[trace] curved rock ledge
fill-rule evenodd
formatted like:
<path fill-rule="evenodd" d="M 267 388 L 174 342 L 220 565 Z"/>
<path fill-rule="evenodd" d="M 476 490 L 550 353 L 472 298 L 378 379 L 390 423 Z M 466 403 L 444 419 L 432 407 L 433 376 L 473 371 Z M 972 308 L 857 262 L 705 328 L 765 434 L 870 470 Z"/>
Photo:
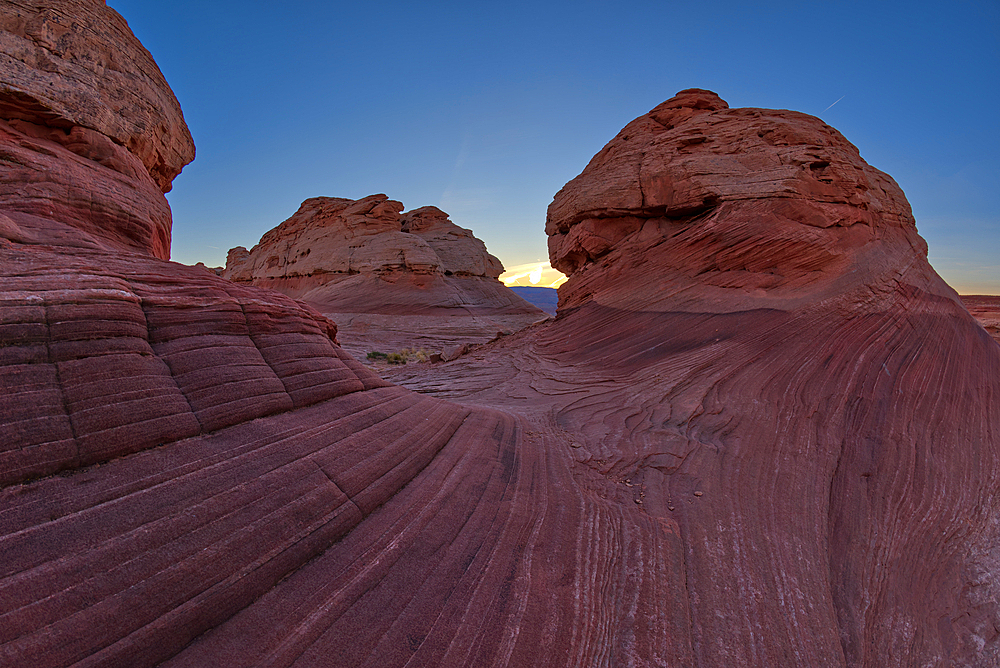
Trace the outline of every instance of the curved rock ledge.
<path fill-rule="evenodd" d="M 445 364 L 406 369 L 400 380 L 421 394 L 380 381 L 336 344 L 337 326 L 302 302 L 266 289 L 233 284 L 204 269 L 165 262 L 162 246 L 104 218 L 124 173 L 42 137 L 46 133 L 8 118 L 0 148 L 48 156 L 53 168 L 89 174 L 101 201 L 90 222 L 52 176 L 51 209 L 22 206 L 15 180 L 0 195 L 0 653 L 4 666 L 620 666 L 832 666 L 995 665 L 1000 659 L 1000 505 L 1000 349 L 929 266 L 903 196 L 818 120 L 790 112 L 732 109 L 708 91 L 686 91 L 632 124 L 557 196 L 550 211 L 553 259 L 574 273 L 561 291 L 560 315 Z M 25 16 L 74 17 L 84 35 L 121 22 L 99 1 L 0 3 L 8 46 Z M 734 172 L 744 146 L 753 166 L 784 155 L 789 164 Z M 126 47 L 89 62 L 144 58 L 130 35 Z M 129 150 L 157 183 L 145 157 L 158 141 L 148 137 Z M 5 174 L 44 179 L 45 169 L 16 161 Z M 38 114 L 31 124 L 63 131 L 61 116 Z"/>

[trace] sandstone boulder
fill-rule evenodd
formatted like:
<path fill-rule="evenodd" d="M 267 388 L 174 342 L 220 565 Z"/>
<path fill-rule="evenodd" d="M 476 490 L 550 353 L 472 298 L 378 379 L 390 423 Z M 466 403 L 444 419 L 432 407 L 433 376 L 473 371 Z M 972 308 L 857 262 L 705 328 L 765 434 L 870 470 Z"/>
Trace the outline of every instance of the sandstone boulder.
<path fill-rule="evenodd" d="M 1000 607 L 997 488 L 1000 477 L 1000 349 L 929 265 L 907 201 L 891 178 L 866 164 L 844 137 L 818 119 L 791 111 L 732 109 L 708 90 L 683 91 L 625 127 L 553 200 L 547 221 L 551 263 L 571 275 L 560 289 L 559 318 L 476 350 L 447 365 L 402 371 L 393 380 L 423 392 L 511 411 L 560 444 L 549 449 L 575 461 L 574 480 L 598 495 L 591 508 L 616 528 L 571 537 L 594 564 L 630 564 L 636 576 L 616 581 L 615 590 L 634 602 L 636 620 L 677 610 L 677 617 L 657 617 L 657 631 L 622 613 L 605 616 L 609 653 L 666 665 L 767 666 L 995 665 L 1000 659 Z M 534 664 L 558 663 L 555 650 L 538 650 Z M 985 305 L 968 302 L 986 321 Z"/>
<path fill-rule="evenodd" d="M 161 194 L 169 190 L 171 181 L 194 156 L 194 146 L 176 100 L 148 52 L 133 37 L 125 21 L 102 2 L 53 0 L 45 2 L 5 3 L 0 16 L 0 46 L 4 75 L 0 85 L 0 195 L 6 214 L 20 226 L 24 243 L 43 243 L 54 238 L 88 248 L 108 244 L 148 253 L 166 259 L 170 253 L 170 212 Z M 73 229 L 53 229 L 46 221 L 55 218 Z"/>
<path fill-rule="evenodd" d="M 360 360 L 369 352 L 412 348 L 439 351 L 443 348 L 487 341 L 498 328 L 518 329 L 546 317 L 543 313 L 497 281 L 504 267 L 469 230 L 457 226 L 437 207 L 423 207 L 402 214 L 403 205 L 380 194 L 357 200 L 323 197 L 306 200 L 292 217 L 264 235 L 251 251 L 241 247 L 231 249 L 223 275 L 236 282 L 271 288 L 303 300 L 339 323 L 342 343 Z"/>
<path fill-rule="evenodd" d="M 259 244 L 248 252 L 242 247 L 232 249 L 228 258 L 225 276 L 235 281 L 261 284 L 270 280 L 277 285 L 291 285 L 294 280 L 300 293 L 346 276 L 358 274 L 375 275 L 399 272 L 427 275 L 452 275 L 497 278 L 503 269 L 498 260 L 487 252 L 484 244 L 470 232 L 453 224 L 445 213 L 434 207 L 425 207 L 400 215 L 404 205 L 383 195 L 373 195 L 356 201 L 339 198 L 320 197 L 306 200 L 292 217 L 263 236 Z"/>

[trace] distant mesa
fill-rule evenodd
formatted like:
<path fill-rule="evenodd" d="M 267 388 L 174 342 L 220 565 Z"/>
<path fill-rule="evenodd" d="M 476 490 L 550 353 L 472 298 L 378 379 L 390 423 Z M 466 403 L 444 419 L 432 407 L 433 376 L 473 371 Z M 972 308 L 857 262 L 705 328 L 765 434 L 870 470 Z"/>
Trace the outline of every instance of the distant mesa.
<path fill-rule="evenodd" d="M 403 213 L 403 204 L 378 193 L 358 200 L 323 197 L 307 199 L 293 216 L 265 234 L 252 250 L 239 247 L 230 250 L 223 276 L 235 282 L 271 288 L 307 302 L 339 323 L 341 342 L 355 355 L 386 347 L 430 347 L 438 351 L 444 346 L 488 341 L 498 330 L 518 329 L 545 317 L 542 312 L 497 281 L 504 267 L 470 231 L 452 223 L 446 213 L 431 205 Z M 448 320 L 412 320 L 416 317 Z"/>
<path fill-rule="evenodd" d="M 540 309 L 551 315 L 555 315 L 557 311 L 558 301 L 558 294 L 557 289 L 549 287 L 525 286 L 510 286 L 511 290 Z"/>
<path fill-rule="evenodd" d="M 266 234 L 250 252 L 240 246 L 229 251 L 224 276 L 238 282 L 269 283 L 287 291 L 305 294 L 317 287 L 347 276 L 361 274 L 379 276 L 402 273 L 418 276 L 452 276 L 496 279 L 503 271 L 500 261 L 488 253 L 484 244 L 468 230 L 459 227 L 450 221 L 447 214 L 432 206 L 424 207 L 402 214 L 403 204 L 379 193 L 359 200 L 325 197 L 307 199 L 293 216 Z"/>

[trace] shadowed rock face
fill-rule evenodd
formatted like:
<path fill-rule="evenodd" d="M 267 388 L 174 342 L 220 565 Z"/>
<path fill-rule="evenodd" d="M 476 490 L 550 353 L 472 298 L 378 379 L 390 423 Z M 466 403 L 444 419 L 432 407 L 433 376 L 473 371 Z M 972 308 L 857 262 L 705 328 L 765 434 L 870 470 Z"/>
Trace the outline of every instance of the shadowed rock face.
<path fill-rule="evenodd" d="M 437 207 L 423 207 L 402 214 L 403 205 L 380 194 L 357 200 L 322 197 L 306 200 L 292 217 L 264 235 L 251 251 L 241 247 L 230 250 L 223 276 L 236 282 L 271 288 L 300 299 L 337 321 L 344 346 L 362 360 L 367 352 L 417 348 L 439 351 L 450 346 L 488 341 L 500 331 L 515 330 L 544 318 L 545 314 L 497 281 L 504 267 L 469 230 L 457 226 Z"/>
<path fill-rule="evenodd" d="M 146 246 L 124 251 L 120 228 L 57 206 L 66 193 L 51 184 L 53 208 L 26 213 L 0 195 L 0 652 L 4 665 L 258 666 L 995 665 L 998 658 L 997 454 L 1000 413 L 1000 350 L 927 266 L 911 222 L 874 217 L 861 225 L 805 225 L 801 208 L 786 216 L 789 197 L 767 194 L 704 210 L 633 210 L 604 217 L 615 231 L 629 216 L 650 218 L 600 251 L 566 222 L 563 257 L 573 269 L 559 319 L 524 330 L 454 362 L 410 374 L 408 385 L 462 400 L 462 405 L 388 385 L 337 346 L 335 325 L 299 301 L 150 256 Z M 3 19 L 48 8 L 88 26 L 108 12 L 100 3 L 0 4 Z M 744 239 L 760 248 L 769 228 L 776 232 L 769 285 L 747 255 L 728 263 L 722 239 Z M 729 113 L 711 93 L 696 92 L 667 103 L 666 110 L 698 121 Z M 596 209 L 564 195 L 553 204 L 555 226 Z M 609 188 L 606 176 L 573 182 L 581 193 Z M 824 251 L 805 265 L 785 245 Z M 78 159 L 39 142 L 56 166 Z M 95 183 L 114 184 L 120 171 L 94 169 Z M 627 286 L 646 291 L 647 307 L 638 307 Z M 697 249 L 715 259 L 700 272 Z"/>
<path fill-rule="evenodd" d="M 170 246 L 170 211 L 163 194 L 184 165 L 194 159 L 194 147 L 178 103 L 149 54 L 133 36 L 124 20 L 102 2 L 53 0 L 44 2 L 5 2 L 0 5 L 0 55 L 4 74 L 0 86 L 0 200 L 6 219 L 0 222 L 0 235 L 19 243 L 57 243 L 88 247 L 124 248 L 168 259 Z M 64 225 L 52 227 L 51 219 Z"/>

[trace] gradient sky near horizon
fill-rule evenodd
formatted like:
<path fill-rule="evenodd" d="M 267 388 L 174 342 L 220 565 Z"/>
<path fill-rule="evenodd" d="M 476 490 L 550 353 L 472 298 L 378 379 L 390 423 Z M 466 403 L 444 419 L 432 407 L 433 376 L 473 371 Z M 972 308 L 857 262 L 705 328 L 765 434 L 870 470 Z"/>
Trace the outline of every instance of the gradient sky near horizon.
<path fill-rule="evenodd" d="M 934 267 L 959 293 L 1000 293 L 1000 3 L 995 0 L 941 2 L 588 2 L 349 2 L 225 0 L 108 0 L 152 54 L 180 102 L 197 147 L 197 157 L 176 180 L 168 196 L 174 216 L 172 259 L 188 264 L 224 265 L 229 247 L 255 245 L 262 234 L 290 216 L 304 199 L 320 195 L 355 198 L 383 192 L 411 209 L 434 204 L 477 235 L 507 267 L 546 262 L 545 211 L 553 196 L 626 124 L 684 88 L 713 89 L 733 107 L 787 108 L 819 116 L 854 143 L 869 163 L 893 176 L 907 194 Z"/>

